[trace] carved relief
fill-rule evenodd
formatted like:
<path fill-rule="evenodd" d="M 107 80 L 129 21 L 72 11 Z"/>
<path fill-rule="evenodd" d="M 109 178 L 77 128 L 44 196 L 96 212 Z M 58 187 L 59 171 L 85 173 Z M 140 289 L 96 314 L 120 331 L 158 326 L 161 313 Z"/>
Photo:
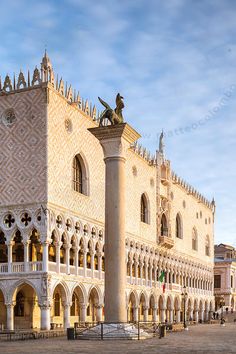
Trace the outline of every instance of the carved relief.
<path fill-rule="evenodd" d="M 11 126 L 14 122 L 16 119 L 15 113 L 13 108 L 9 108 L 5 110 L 2 115 L 2 120 L 3 124 L 5 124 L 7 126 Z"/>

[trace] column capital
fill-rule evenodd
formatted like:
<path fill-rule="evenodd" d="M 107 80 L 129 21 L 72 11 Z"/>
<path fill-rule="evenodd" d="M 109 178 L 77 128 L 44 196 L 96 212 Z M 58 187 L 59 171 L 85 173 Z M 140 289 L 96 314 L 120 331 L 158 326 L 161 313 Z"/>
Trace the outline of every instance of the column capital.
<path fill-rule="evenodd" d="M 120 124 L 103 127 L 90 128 L 88 129 L 100 142 L 102 146 L 104 154 L 104 161 L 108 158 L 114 158 L 121 157 L 125 158 L 126 150 L 129 148 L 130 144 L 137 140 L 140 136 L 129 124 L 125 123 L 120 123 Z"/>
<path fill-rule="evenodd" d="M 72 305 L 72 303 L 63 303 L 63 307 L 66 309 L 70 308 Z"/>
<path fill-rule="evenodd" d="M 81 310 L 88 308 L 87 307 L 87 305 L 85 304 L 80 304 L 79 306 Z"/>
<path fill-rule="evenodd" d="M 99 304 L 95 306 L 97 309 L 102 309 L 103 307 L 103 305 L 101 304 Z"/>
<path fill-rule="evenodd" d="M 16 241 L 14 241 L 10 240 L 12 241 L 8 241 L 4 242 L 6 243 L 6 245 L 10 247 L 11 245 L 11 247 L 14 246 L 15 242 Z"/>
<path fill-rule="evenodd" d="M 41 300 L 38 304 L 39 307 L 44 310 L 52 308 L 51 307 L 51 305 L 50 300 Z"/>
<path fill-rule="evenodd" d="M 5 306 L 8 308 L 14 307 L 15 306 L 13 302 L 7 302 L 9 303 L 5 303 Z"/>

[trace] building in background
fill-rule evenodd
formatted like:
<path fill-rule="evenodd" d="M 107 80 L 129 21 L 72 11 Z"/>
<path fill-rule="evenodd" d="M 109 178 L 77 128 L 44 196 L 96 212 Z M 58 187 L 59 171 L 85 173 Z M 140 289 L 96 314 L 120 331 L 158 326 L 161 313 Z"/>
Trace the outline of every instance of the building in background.
<path fill-rule="evenodd" d="M 36 68 L 33 73 L 25 76 L 22 72 L 11 80 L 8 74 L 0 85 L 0 134 L 1 140 L 0 155 L 0 322 L 9 329 L 18 328 L 32 328 L 67 327 L 76 322 L 103 320 L 104 292 L 104 273 L 107 255 L 104 254 L 104 205 L 105 167 L 100 143 L 87 130 L 98 125 L 97 109 L 64 84 L 63 80 L 55 79 L 50 60 L 45 52 L 40 70 Z M 126 163 L 126 261 L 127 265 L 126 294 L 127 321 L 147 320 L 175 322 L 183 321 L 183 287 L 186 286 L 186 315 L 188 320 L 208 320 L 214 308 L 213 284 L 214 256 L 214 201 L 210 202 L 172 171 L 170 163 L 164 156 L 163 141 L 161 136 L 159 150 L 154 156 L 137 144 L 130 146 Z"/>
<path fill-rule="evenodd" d="M 219 244 L 214 246 L 215 254 L 214 279 L 214 289 L 216 310 L 223 307 L 229 311 L 236 311 L 236 249 L 232 246 L 223 244 Z"/>

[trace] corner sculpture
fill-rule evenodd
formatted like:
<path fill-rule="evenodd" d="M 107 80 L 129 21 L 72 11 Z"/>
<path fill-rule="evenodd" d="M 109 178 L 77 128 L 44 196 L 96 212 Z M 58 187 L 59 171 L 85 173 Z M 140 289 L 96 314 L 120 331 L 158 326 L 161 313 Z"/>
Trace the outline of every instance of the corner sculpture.
<path fill-rule="evenodd" d="M 115 125 L 121 123 L 123 123 L 123 119 L 122 110 L 124 107 L 123 97 L 118 93 L 116 97 L 116 107 L 114 110 L 104 101 L 99 97 L 98 98 L 102 105 L 106 108 L 101 114 L 99 120 L 99 126 L 105 126 L 104 121 L 105 120 L 107 119 L 111 124 L 111 125 Z"/>

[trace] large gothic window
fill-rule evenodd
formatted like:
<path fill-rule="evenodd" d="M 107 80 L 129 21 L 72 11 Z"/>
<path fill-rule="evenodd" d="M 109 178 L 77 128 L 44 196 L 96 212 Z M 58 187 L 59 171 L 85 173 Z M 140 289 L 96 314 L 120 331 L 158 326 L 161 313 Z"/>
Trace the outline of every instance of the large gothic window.
<path fill-rule="evenodd" d="M 88 177 L 86 167 L 84 161 L 79 153 L 74 157 L 73 162 L 73 189 L 77 192 L 82 194 L 87 195 L 89 194 L 88 189 Z"/>
<path fill-rule="evenodd" d="M 192 233 L 192 248 L 193 250 L 197 250 L 198 245 L 197 242 L 197 232 L 195 228 L 193 228 Z"/>
<path fill-rule="evenodd" d="M 141 200 L 141 222 L 148 223 L 149 223 L 148 217 L 149 219 L 148 203 L 147 198 L 144 193 L 143 195 L 142 193 Z"/>
<path fill-rule="evenodd" d="M 176 237 L 182 239 L 183 237 L 182 222 L 182 220 L 180 215 L 179 212 L 176 216 Z"/>
<path fill-rule="evenodd" d="M 81 164 L 79 158 L 79 156 L 78 155 L 74 157 L 73 164 L 73 184 L 74 190 L 80 193 L 82 193 L 82 169 Z"/>

